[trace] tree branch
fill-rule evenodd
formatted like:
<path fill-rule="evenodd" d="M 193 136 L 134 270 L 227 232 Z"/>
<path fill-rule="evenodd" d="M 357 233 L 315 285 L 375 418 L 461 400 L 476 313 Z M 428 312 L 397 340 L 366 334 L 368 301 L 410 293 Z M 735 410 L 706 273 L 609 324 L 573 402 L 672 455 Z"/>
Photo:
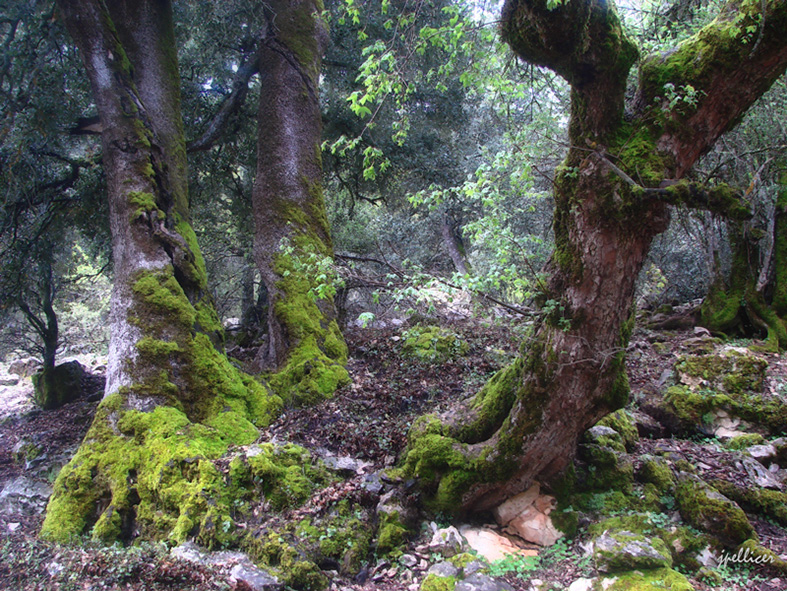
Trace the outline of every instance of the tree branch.
<path fill-rule="evenodd" d="M 231 116 L 241 108 L 247 95 L 250 80 L 259 71 L 256 50 L 238 69 L 232 83 L 232 90 L 229 96 L 224 100 L 203 134 L 197 139 L 187 144 L 187 152 L 205 151 L 211 148 L 221 136 L 224 131 Z"/>

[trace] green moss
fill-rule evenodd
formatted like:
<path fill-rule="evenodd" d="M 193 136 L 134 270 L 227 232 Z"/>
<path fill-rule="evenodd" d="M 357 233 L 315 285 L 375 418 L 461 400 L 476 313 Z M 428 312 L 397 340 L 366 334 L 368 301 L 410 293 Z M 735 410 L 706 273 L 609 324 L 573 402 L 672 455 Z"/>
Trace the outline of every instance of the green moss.
<path fill-rule="evenodd" d="M 455 577 L 442 577 L 435 574 L 431 573 L 423 580 L 420 587 L 420 591 L 454 591 L 457 581 Z"/>
<path fill-rule="evenodd" d="M 402 545 L 405 541 L 408 534 L 408 530 L 402 522 L 397 510 L 389 513 L 385 512 L 380 514 L 380 521 L 378 525 L 376 550 L 379 555 L 384 555 L 393 553 L 399 550 Z"/>
<path fill-rule="evenodd" d="M 447 557 L 447 561 L 456 567 L 460 569 L 464 569 L 467 565 L 475 561 L 479 560 L 478 556 L 467 552 L 464 552 L 448 558 Z"/>
<path fill-rule="evenodd" d="M 661 591 L 665 589 L 672 591 L 693 591 L 693 587 L 684 575 L 670 568 L 662 568 L 645 572 L 637 571 L 617 574 L 615 580 L 610 586 L 606 588 L 606 591 Z"/>
<path fill-rule="evenodd" d="M 643 482 L 652 484 L 657 488 L 659 492 L 665 493 L 671 491 L 674 486 L 675 479 L 671 469 L 665 460 L 658 458 L 649 458 L 643 462 L 637 474 L 638 478 Z"/>
<path fill-rule="evenodd" d="M 613 429 L 619 433 L 627 450 L 632 450 L 636 445 L 639 440 L 639 435 L 635 424 L 633 420 L 626 410 L 621 409 L 609 415 L 608 415 L 596 424 L 598 425 L 605 426 Z"/>
<path fill-rule="evenodd" d="M 787 494 L 779 491 L 765 489 L 757 487 L 747 488 L 739 487 L 733 483 L 721 480 L 714 480 L 711 484 L 715 489 L 747 510 L 759 513 L 776 521 L 782 525 L 787 527 Z"/>
<path fill-rule="evenodd" d="M 745 560 L 748 564 L 763 565 L 783 573 L 787 573 L 787 561 L 771 550 L 763 546 L 755 540 L 750 539 L 739 546 L 738 550 L 734 556 L 738 556 Z"/>
<path fill-rule="evenodd" d="M 742 450 L 752 446 L 761 444 L 765 442 L 765 438 L 761 435 L 757 433 L 746 433 L 748 434 L 739 435 L 732 438 L 724 443 L 725 447 L 732 450 Z"/>
<path fill-rule="evenodd" d="M 686 522 L 701 530 L 706 531 L 717 538 L 726 545 L 735 546 L 750 538 L 756 538 L 756 534 L 745 514 L 738 505 L 707 485 L 694 475 L 681 474 L 676 490 L 675 496 L 681 515 Z"/>
<path fill-rule="evenodd" d="M 326 469 L 319 463 L 314 461 L 308 451 L 296 445 L 289 444 L 279 447 L 269 443 L 265 443 L 255 447 L 247 453 L 247 460 L 252 478 L 261 484 L 262 491 L 273 508 L 279 510 L 299 506 L 309 498 L 318 487 L 326 485 L 332 481 Z"/>
<path fill-rule="evenodd" d="M 152 193 L 137 191 L 131 191 L 128 195 L 128 202 L 135 209 L 131 217 L 132 221 L 151 212 L 157 212 L 157 214 L 160 219 L 164 219 L 166 216 L 165 212 L 160 209 L 157 204 L 154 196 Z"/>
<path fill-rule="evenodd" d="M 569 538 L 573 538 L 577 533 L 579 525 L 579 514 L 577 511 L 569 510 L 561 510 L 550 513 L 550 517 L 554 526 Z"/>
<path fill-rule="evenodd" d="M 426 363 L 441 363 L 460 356 L 466 355 L 470 346 L 455 333 L 436 326 L 422 326 L 418 325 L 409 329 L 403 333 L 404 340 L 402 348 L 402 352 L 405 357 L 411 357 Z"/>
<path fill-rule="evenodd" d="M 276 256 L 275 271 L 282 278 L 276 285 L 281 292 L 274 304 L 275 314 L 285 328 L 289 339 L 293 345 L 283 366 L 267 377 L 271 387 L 286 400 L 299 404 L 309 404 L 331 397 L 337 388 L 350 382 L 350 378 L 345 368 L 348 350 L 335 320 L 328 320 L 319 305 L 320 301 L 314 294 L 314 281 L 310 278 L 312 274 L 308 266 L 297 260 L 296 251 L 313 252 L 308 245 L 300 246 L 296 246 Z M 330 308 L 334 305 L 330 297 L 324 301 Z"/>

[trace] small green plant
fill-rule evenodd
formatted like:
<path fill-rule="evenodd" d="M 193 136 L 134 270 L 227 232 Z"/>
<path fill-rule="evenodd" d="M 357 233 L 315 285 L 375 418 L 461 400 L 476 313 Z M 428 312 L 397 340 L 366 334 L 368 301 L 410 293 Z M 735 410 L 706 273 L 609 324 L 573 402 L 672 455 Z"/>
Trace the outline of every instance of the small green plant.
<path fill-rule="evenodd" d="M 541 565 L 543 567 L 549 567 L 560 563 L 570 558 L 574 557 L 573 553 L 570 548 L 570 543 L 565 538 L 561 538 L 554 544 L 544 549 L 539 556 Z"/>
<path fill-rule="evenodd" d="M 499 577 L 514 573 L 519 578 L 524 578 L 530 573 L 538 569 L 540 561 L 539 556 L 525 556 L 514 554 L 510 554 L 502 559 L 494 562 L 490 564 L 489 571 L 490 576 L 495 577 Z"/>

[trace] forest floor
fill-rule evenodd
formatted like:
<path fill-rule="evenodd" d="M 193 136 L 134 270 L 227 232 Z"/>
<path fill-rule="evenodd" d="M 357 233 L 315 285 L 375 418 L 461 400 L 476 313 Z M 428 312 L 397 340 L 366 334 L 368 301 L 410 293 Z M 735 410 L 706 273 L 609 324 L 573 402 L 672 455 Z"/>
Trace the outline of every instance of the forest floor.
<path fill-rule="evenodd" d="M 501 367 L 514 358 L 527 328 L 513 322 L 495 323 L 468 321 L 450 326 L 470 347 L 468 353 L 435 366 L 403 356 L 401 329 L 357 329 L 346 334 L 352 356 L 348 368 L 354 381 L 329 400 L 313 408 L 289 409 L 262 434 L 261 441 L 291 442 L 368 462 L 368 472 L 394 465 L 405 446 L 408 427 L 422 413 L 443 410 L 460 397 L 473 393 Z M 73 546 L 50 544 L 35 537 L 43 519 L 41 514 L 0 513 L 0 587 L 10 591 L 112 589 L 135 591 L 231 589 L 225 576 L 212 567 L 194 564 L 172 557 L 163 545 L 140 545 L 135 548 L 105 547 L 89 541 Z M 55 411 L 37 411 L 25 397 L 23 388 L 0 394 L 0 488 L 19 477 L 34 473 L 39 479 L 52 481 L 57 468 L 74 452 L 90 424 L 99 398 L 97 391 Z M 679 354 L 689 351 L 695 335 L 691 330 L 666 332 L 636 331 L 629 348 L 628 367 L 634 403 L 659 389 Z M 542 558 L 529 566 L 498 573 L 517 591 L 531 591 L 537 581 L 553 583 L 551 589 L 565 589 L 579 577 L 597 576 L 592 563 L 584 558 L 589 523 L 581 523 L 577 537 L 541 554 Z M 426 564 L 434 558 L 424 547 L 431 534 L 425 526 L 421 535 L 410 541 L 404 551 L 420 561 L 403 577 L 403 568 L 369 555 L 368 564 L 355 579 L 333 578 L 331 590 L 407 590 L 424 577 Z M 732 454 L 712 438 L 641 439 L 631 454 L 634 464 L 660 446 L 730 481 L 742 481 L 746 478 L 726 456 Z M 696 590 L 753 591 L 782 591 L 787 589 L 787 577 L 760 566 L 725 569 L 715 587 L 688 575 Z M 778 554 L 787 555 L 787 531 L 773 522 L 749 514 L 761 540 Z M 770 354 L 765 389 L 781 395 L 787 381 L 787 358 Z M 31 440 L 44 452 L 29 461 L 20 461 L 20 449 Z M 360 487 L 360 478 L 349 479 L 344 488 Z"/>

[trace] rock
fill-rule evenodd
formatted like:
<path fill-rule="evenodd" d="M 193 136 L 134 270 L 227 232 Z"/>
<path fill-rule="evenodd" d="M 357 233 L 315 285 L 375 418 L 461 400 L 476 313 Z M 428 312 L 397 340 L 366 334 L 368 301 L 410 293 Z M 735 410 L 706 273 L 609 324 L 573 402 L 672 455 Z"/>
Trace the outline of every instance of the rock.
<path fill-rule="evenodd" d="M 639 436 L 642 437 L 654 439 L 659 439 L 665 437 L 667 434 L 667 430 L 659 421 L 647 414 L 638 410 L 631 410 L 630 413 L 637 429 Z"/>
<path fill-rule="evenodd" d="M 598 569 L 603 572 L 613 572 L 640 569 L 651 569 L 672 566 L 672 556 L 661 539 L 648 539 L 641 535 L 625 530 L 612 532 L 605 532 L 595 540 L 594 551 L 594 556 Z"/>
<path fill-rule="evenodd" d="M 399 559 L 399 563 L 403 566 L 407 568 L 412 568 L 416 566 L 419 562 L 417 558 L 411 554 L 403 554 Z"/>
<path fill-rule="evenodd" d="M 361 485 L 365 490 L 374 495 L 381 495 L 385 487 L 385 483 L 381 480 L 381 472 L 376 472 L 365 475 Z"/>
<path fill-rule="evenodd" d="M 709 486 L 697 476 L 681 471 L 678 475 L 678 484 L 676 488 L 675 496 L 680 513 L 684 520 L 695 527 L 716 537 L 724 544 L 731 547 L 737 546 L 755 535 L 754 529 L 743 511 L 737 504 Z"/>
<path fill-rule="evenodd" d="M 571 583 L 567 589 L 567 591 L 591 591 L 594 582 L 593 579 L 581 578 Z"/>
<path fill-rule="evenodd" d="M 441 553 L 444 557 L 451 557 L 461 552 L 464 545 L 464 541 L 460 533 L 455 527 L 451 526 L 447 528 L 439 529 L 433 521 L 430 526 L 434 534 L 427 547 L 432 551 Z"/>
<path fill-rule="evenodd" d="M 47 483 L 21 476 L 6 485 L 0 494 L 0 514 L 16 514 L 35 515 L 43 512 L 52 493 L 52 487 Z"/>
<path fill-rule="evenodd" d="M 524 512 L 511 521 L 506 529 L 507 533 L 514 533 L 529 542 L 537 544 L 541 546 L 551 546 L 565 534 L 556 529 L 549 516 L 539 511 L 534 504 Z M 549 509 L 551 512 L 551 505 Z"/>
<path fill-rule="evenodd" d="M 9 374 L 14 374 L 22 378 L 29 377 L 39 370 L 42 365 L 42 361 L 33 357 L 15 360 L 9 364 L 8 371 Z"/>
<path fill-rule="evenodd" d="M 77 361 L 70 361 L 57 366 L 50 370 L 37 373 L 33 377 L 33 382 L 35 389 L 34 397 L 37 404 L 45 410 L 55 409 L 81 396 L 83 392 L 82 381 L 85 375 L 84 367 Z"/>
<path fill-rule="evenodd" d="M 533 504 L 538 497 L 540 492 L 540 485 L 536 483 L 526 491 L 518 494 L 508 499 L 493 510 L 493 514 L 497 522 L 504 526 L 508 525 L 512 520 Z"/>
<path fill-rule="evenodd" d="M 771 489 L 782 490 L 783 486 L 763 465 L 754 459 L 749 457 L 744 457 L 741 461 L 742 466 L 751 480 L 758 486 Z"/>
<path fill-rule="evenodd" d="M 241 552 L 222 551 L 218 552 L 203 552 L 195 543 L 188 541 L 174 548 L 169 552 L 172 557 L 200 565 L 217 567 L 227 574 L 230 582 L 235 583 L 241 581 L 253 591 L 277 591 L 285 587 L 274 576 L 255 566 L 248 556 Z"/>
<path fill-rule="evenodd" d="M 372 466 L 372 463 L 347 456 L 336 456 L 325 450 L 320 450 L 319 456 L 323 461 L 327 468 L 340 474 L 346 476 L 352 476 L 363 473 L 368 467 Z"/>
<path fill-rule="evenodd" d="M 19 377 L 15 377 L 3 375 L 0 378 L 0 386 L 14 386 L 18 384 L 20 379 Z"/>
<path fill-rule="evenodd" d="M 746 453 L 754 459 L 764 465 L 766 465 L 776 459 L 777 453 L 776 447 L 772 444 L 766 444 L 762 445 L 754 445 L 750 446 L 746 449 Z"/>
<path fill-rule="evenodd" d="M 497 580 L 485 574 L 476 573 L 456 583 L 455 591 L 513 591 L 512 587 L 507 583 L 503 581 Z"/>
<path fill-rule="evenodd" d="M 428 571 L 428 574 L 433 574 L 442 577 L 457 577 L 461 570 L 449 562 L 445 561 L 442 561 L 431 566 Z"/>
<path fill-rule="evenodd" d="M 699 564 L 706 568 L 716 568 L 718 565 L 718 557 L 711 548 L 710 546 L 706 546 L 701 552 L 696 555 L 696 559 Z"/>
<path fill-rule="evenodd" d="M 511 554 L 516 554 L 522 556 L 537 556 L 538 552 L 535 550 L 520 548 L 512 543 L 509 539 L 489 529 L 485 528 L 472 527 L 466 525 L 459 528 L 459 530 L 466 540 L 469 546 L 488 562 L 493 562 L 502 559 Z"/>
<path fill-rule="evenodd" d="M 476 573 L 486 568 L 486 566 L 482 561 L 474 560 L 469 563 L 463 568 L 463 572 L 466 577 Z"/>
<path fill-rule="evenodd" d="M 275 577 L 264 571 L 252 565 L 242 564 L 238 564 L 233 567 L 230 572 L 229 577 L 232 582 L 242 581 L 254 591 L 277 591 L 285 587 Z"/>

